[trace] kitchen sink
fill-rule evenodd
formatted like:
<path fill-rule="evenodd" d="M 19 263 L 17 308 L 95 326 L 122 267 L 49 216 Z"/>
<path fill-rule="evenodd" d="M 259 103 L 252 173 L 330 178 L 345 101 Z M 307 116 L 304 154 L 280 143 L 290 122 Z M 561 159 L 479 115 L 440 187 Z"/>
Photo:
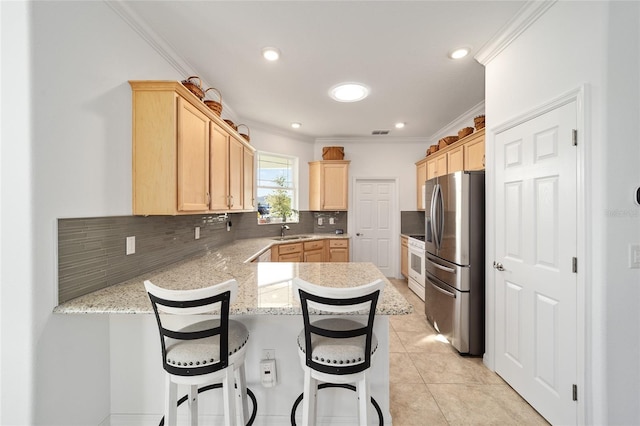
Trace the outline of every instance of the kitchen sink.
<path fill-rule="evenodd" d="M 295 240 L 309 238 L 311 237 L 307 236 L 284 236 L 286 237 L 281 237 L 273 238 L 273 240 L 280 241 Z"/>

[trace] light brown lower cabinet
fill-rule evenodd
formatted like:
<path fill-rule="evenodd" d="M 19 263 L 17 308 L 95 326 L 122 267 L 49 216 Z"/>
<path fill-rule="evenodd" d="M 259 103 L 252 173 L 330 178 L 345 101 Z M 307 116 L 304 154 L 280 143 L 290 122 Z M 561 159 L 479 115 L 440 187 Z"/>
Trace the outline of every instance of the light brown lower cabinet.
<path fill-rule="evenodd" d="M 305 242 L 304 245 L 304 257 L 303 255 L 304 262 L 325 262 L 324 256 L 325 240 L 317 240 L 315 241 Z"/>
<path fill-rule="evenodd" d="M 345 239 L 330 239 L 329 242 L 329 262 L 349 262 L 349 240 Z"/>
<path fill-rule="evenodd" d="M 271 261 L 276 262 L 349 262 L 349 239 L 322 239 L 304 242 L 277 244 L 271 247 Z"/>

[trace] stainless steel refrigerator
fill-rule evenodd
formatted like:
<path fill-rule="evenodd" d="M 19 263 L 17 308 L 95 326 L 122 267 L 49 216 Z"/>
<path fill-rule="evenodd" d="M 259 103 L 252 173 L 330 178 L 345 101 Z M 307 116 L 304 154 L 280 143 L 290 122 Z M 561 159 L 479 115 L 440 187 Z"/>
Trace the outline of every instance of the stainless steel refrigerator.
<path fill-rule="evenodd" d="M 426 181 L 425 192 L 427 199 L 425 214 L 425 312 L 428 320 L 461 354 L 480 355 L 484 353 L 485 328 L 484 323 L 485 291 L 484 267 L 485 249 L 485 177 L 483 171 L 460 171 Z"/>

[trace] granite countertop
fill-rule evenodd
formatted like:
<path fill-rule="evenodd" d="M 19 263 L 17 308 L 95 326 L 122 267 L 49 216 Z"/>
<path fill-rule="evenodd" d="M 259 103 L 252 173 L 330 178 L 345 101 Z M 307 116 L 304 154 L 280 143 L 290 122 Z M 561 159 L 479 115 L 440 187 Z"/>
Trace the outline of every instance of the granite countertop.
<path fill-rule="evenodd" d="M 250 262 L 274 245 L 332 238 L 349 238 L 349 235 L 319 234 L 309 235 L 305 234 L 305 238 L 281 241 L 277 241 L 272 238 L 261 238 L 237 240 L 204 255 L 179 262 L 147 274 L 74 299 L 57 306 L 53 312 L 66 314 L 93 313 L 145 314 L 153 313 L 143 282 L 147 279 L 159 286 L 170 289 L 187 289 L 198 288 L 235 278 L 239 285 L 238 297 L 231 305 L 230 311 L 231 315 L 251 315 L 255 314 L 278 315 L 301 315 L 301 309 L 292 287 L 292 277 L 297 277 L 316 284 L 334 287 L 347 287 L 365 284 L 381 278 L 387 283 L 379 300 L 376 313 L 380 315 L 396 315 L 412 313 L 412 307 L 373 263 L 300 263 L 278 262 Z"/>

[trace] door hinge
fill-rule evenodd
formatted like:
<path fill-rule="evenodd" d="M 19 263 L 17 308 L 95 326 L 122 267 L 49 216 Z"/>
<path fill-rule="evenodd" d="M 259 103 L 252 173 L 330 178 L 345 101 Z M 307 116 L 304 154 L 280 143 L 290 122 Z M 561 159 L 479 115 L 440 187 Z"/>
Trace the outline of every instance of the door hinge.
<path fill-rule="evenodd" d="M 578 140 L 578 133 L 577 129 L 572 129 L 572 142 L 573 146 L 577 146 Z"/>
<path fill-rule="evenodd" d="M 577 273 L 577 267 L 578 269 L 577 262 L 577 257 L 573 257 L 572 260 L 572 271 L 573 273 Z"/>
<path fill-rule="evenodd" d="M 573 401 L 577 401 L 577 386 L 578 385 L 574 384 L 572 386 L 572 395 Z"/>

